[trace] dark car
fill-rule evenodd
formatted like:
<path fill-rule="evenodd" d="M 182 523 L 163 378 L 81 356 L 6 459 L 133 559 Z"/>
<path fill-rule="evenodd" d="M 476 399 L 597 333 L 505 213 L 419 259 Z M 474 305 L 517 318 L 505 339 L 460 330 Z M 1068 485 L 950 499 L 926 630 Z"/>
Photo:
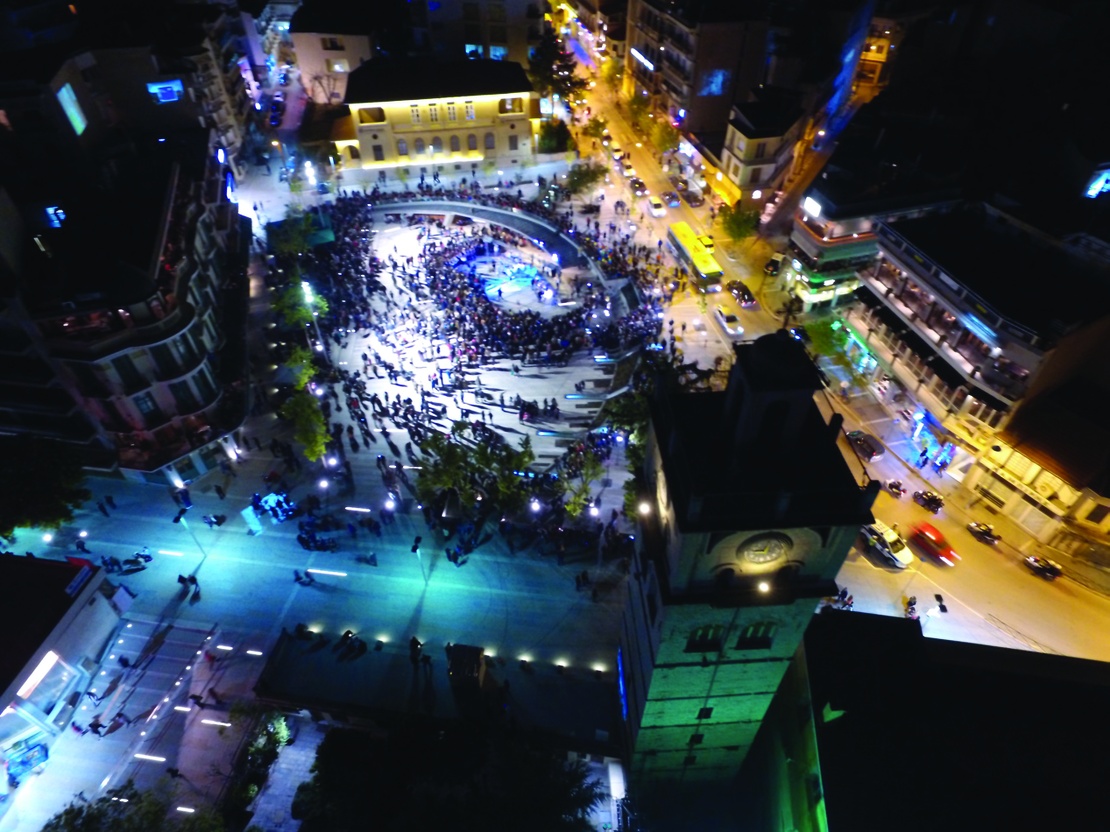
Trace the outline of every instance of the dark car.
<path fill-rule="evenodd" d="M 589 203 L 579 207 L 579 213 L 585 215 L 599 214 L 600 210 L 600 205 L 595 203 Z"/>
<path fill-rule="evenodd" d="M 692 207 L 698 207 L 704 204 L 704 199 L 701 194 L 697 191 L 687 189 L 687 190 L 681 192 L 682 198 Z"/>
<path fill-rule="evenodd" d="M 764 266 L 764 273 L 772 277 L 778 275 L 785 259 L 785 255 L 781 253 L 774 253 Z"/>
<path fill-rule="evenodd" d="M 1049 559 L 1034 555 L 1025 558 L 1024 561 L 1028 568 L 1036 574 L 1048 580 L 1054 580 L 1062 574 L 1062 567 L 1057 563 Z"/>
<path fill-rule="evenodd" d="M 678 194 L 672 191 L 665 191 L 660 196 L 665 205 L 670 208 L 680 207 L 681 203 Z"/>
<path fill-rule="evenodd" d="M 756 302 L 754 295 L 742 281 L 731 281 L 724 286 L 734 297 L 742 307 L 747 307 L 754 306 Z"/>
<path fill-rule="evenodd" d="M 795 325 L 788 330 L 794 339 L 806 344 L 811 343 L 811 339 L 804 325 Z"/>
<path fill-rule="evenodd" d="M 937 514 L 944 505 L 944 500 L 942 496 L 930 490 L 925 491 L 918 491 L 914 492 L 913 497 L 915 501 L 934 514 Z"/>
<path fill-rule="evenodd" d="M 677 192 L 681 193 L 687 191 L 689 186 L 686 177 L 675 175 L 668 178 Z"/>
<path fill-rule="evenodd" d="M 291 79 L 290 75 L 288 71 L 283 71 L 279 76 L 278 81 L 281 86 L 288 86 Z"/>
<path fill-rule="evenodd" d="M 636 196 L 643 196 L 648 193 L 648 189 L 642 179 L 634 177 L 630 181 L 630 185 L 633 191 Z"/>
<path fill-rule="evenodd" d="M 874 437 L 862 431 L 855 430 L 848 432 L 847 436 L 861 458 L 865 461 L 870 462 L 874 462 L 883 458 L 885 450 L 882 444 Z"/>
<path fill-rule="evenodd" d="M 283 113 L 279 111 L 275 111 L 270 113 L 269 122 L 270 126 L 276 127 L 282 124 L 283 117 Z"/>
<path fill-rule="evenodd" d="M 284 113 L 285 109 L 285 104 L 284 100 L 279 99 L 275 99 L 271 104 L 270 109 L 272 113 Z"/>

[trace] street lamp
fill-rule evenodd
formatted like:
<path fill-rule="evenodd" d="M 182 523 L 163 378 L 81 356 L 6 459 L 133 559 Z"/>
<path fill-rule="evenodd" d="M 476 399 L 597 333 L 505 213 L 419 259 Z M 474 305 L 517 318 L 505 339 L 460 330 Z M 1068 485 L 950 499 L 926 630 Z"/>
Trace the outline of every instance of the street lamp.
<path fill-rule="evenodd" d="M 330 357 L 325 348 L 325 343 L 319 328 L 317 313 L 315 307 L 315 300 L 313 291 L 311 286 L 307 280 L 302 280 L 301 284 L 302 290 L 308 310 L 312 316 L 312 321 L 315 329 L 317 340 L 316 351 L 324 353 L 325 358 L 330 365 Z M 306 340 L 308 340 L 307 333 Z"/>
<path fill-rule="evenodd" d="M 325 497 L 325 514 L 328 514 L 330 502 L 328 492 L 329 480 L 321 478 L 318 484 Z"/>

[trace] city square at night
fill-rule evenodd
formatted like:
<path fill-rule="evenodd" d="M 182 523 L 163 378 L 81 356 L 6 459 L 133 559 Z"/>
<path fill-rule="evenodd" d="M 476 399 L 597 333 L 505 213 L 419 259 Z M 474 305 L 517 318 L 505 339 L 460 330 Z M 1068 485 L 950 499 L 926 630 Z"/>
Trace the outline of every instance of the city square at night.
<path fill-rule="evenodd" d="M 0 655 L 0 832 L 59 830 L 632 829 L 793 830 L 1098 825 L 1110 671 L 1110 453 L 1102 410 L 1110 332 L 1110 147 L 1099 130 L 1107 8 L 1086 2 L 928 3 L 911 0 L 450 0 L 0 3 L 0 461 L 0 608 L 8 611 L 9 642 Z"/>

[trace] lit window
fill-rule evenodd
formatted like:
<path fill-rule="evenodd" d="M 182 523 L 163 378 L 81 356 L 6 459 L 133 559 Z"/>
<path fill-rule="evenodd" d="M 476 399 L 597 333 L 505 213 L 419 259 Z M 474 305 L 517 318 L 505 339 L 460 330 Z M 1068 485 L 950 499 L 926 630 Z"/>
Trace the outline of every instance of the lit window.
<path fill-rule="evenodd" d="M 410 105 L 410 109 L 411 121 L 414 124 L 421 124 L 421 117 L 419 109 L 419 106 L 414 104 L 415 105 Z"/>
<path fill-rule="evenodd" d="M 428 106 L 429 115 L 429 119 L 430 123 L 437 123 L 439 120 L 438 113 L 438 109 L 437 105 L 433 104 Z"/>
<path fill-rule="evenodd" d="M 466 120 L 475 120 L 475 111 L 473 102 L 465 102 L 465 112 Z"/>
<path fill-rule="evenodd" d="M 456 106 L 454 102 L 450 102 L 446 104 L 447 116 L 447 120 L 452 122 L 457 120 L 457 113 Z"/>

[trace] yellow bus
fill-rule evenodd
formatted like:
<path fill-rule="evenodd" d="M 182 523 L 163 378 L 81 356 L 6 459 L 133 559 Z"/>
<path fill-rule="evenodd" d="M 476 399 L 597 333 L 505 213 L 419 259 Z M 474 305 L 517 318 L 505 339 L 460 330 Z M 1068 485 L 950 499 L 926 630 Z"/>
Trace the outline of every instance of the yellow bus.
<path fill-rule="evenodd" d="M 717 292 L 721 290 L 722 269 L 710 252 L 700 241 L 687 222 L 677 222 L 668 227 L 668 241 L 677 258 L 693 272 L 695 285 L 701 292 Z"/>

